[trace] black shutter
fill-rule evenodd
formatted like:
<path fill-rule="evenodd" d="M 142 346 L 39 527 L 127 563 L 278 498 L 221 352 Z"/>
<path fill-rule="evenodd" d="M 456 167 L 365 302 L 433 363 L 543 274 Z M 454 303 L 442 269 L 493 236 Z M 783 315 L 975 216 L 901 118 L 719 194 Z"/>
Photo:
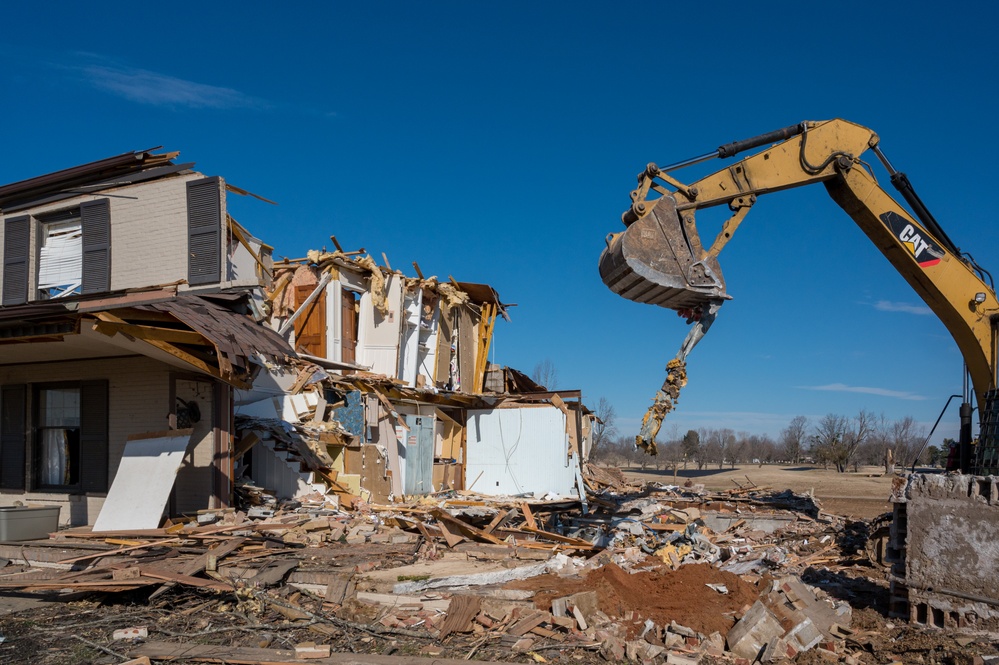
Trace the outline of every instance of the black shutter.
<path fill-rule="evenodd" d="M 221 201 L 221 182 L 219 176 L 187 182 L 189 249 L 188 284 L 195 285 L 217 283 L 221 278 L 221 240 L 222 236 Z"/>
<path fill-rule="evenodd" d="M 4 247 L 2 301 L 3 306 L 22 304 L 27 301 L 30 235 L 30 216 L 5 219 L 4 232 Z"/>
<path fill-rule="evenodd" d="M 80 388 L 80 480 L 82 489 L 86 492 L 106 492 L 108 488 L 108 382 L 104 380 L 82 381 Z"/>
<path fill-rule="evenodd" d="M 25 489 L 25 462 L 27 417 L 26 410 L 27 385 L 8 385 L 0 388 L 0 489 Z"/>
<path fill-rule="evenodd" d="M 110 291 L 110 208 L 108 199 L 101 199 L 82 203 L 80 207 L 82 235 L 82 294 L 98 293 Z"/>

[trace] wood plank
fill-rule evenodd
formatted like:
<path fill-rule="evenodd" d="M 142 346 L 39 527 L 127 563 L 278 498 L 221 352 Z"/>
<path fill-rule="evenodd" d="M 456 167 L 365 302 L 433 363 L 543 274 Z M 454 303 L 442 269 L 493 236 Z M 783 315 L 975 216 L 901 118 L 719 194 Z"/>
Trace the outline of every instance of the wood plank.
<path fill-rule="evenodd" d="M 58 561 L 59 564 L 70 564 L 86 560 L 99 558 L 116 555 L 132 551 L 171 543 L 180 542 L 182 538 L 170 538 L 135 546 L 104 551 L 82 556 L 72 558 Z"/>
<path fill-rule="evenodd" d="M 355 653 L 335 653 L 328 657 L 304 661 L 296 659 L 295 650 L 188 644 L 148 641 L 131 649 L 129 655 L 139 657 L 144 656 L 156 661 L 168 661 L 185 660 L 195 662 L 229 663 L 235 665 L 285 665 L 292 663 L 310 662 L 316 665 L 468 665 L 468 660 Z M 475 661 L 489 665 L 501 665 L 494 661 Z"/>
<path fill-rule="evenodd" d="M 541 624 L 550 621 L 551 616 L 548 612 L 538 610 L 524 617 L 512 625 L 506 632 L 511 635 L 522 636 Z"/>
<path fill-rule="evenodd" d="M 525 526 L 520 530 L 557 542 L 571 545 L 583 549 L 595 549 L 594 545 L 585 540 L 559 535 L 539 529 Z"/>
<path fill-rule="evenodd" d="M 465 538 L 459 535 L 453 533 L 442 523 L 440 523 L 436 526 L 447 543 L 449 547 L 454 547 L 465 540 Z"/>
<path fill-rule="evenodd" d="M 521 511 L 525 519 L 527 526 L 533 529 L 537 529 L 537 525 L 534 517 L 529 505 L 525 502 L 521 502 L 519 505 Z"/>
<path fill-rule="evenodd" d="M 487 526 L 482 530 L 485 532 L 490 534 L 497 528 L 510 518 L 516 511 L 516 508 L 504 511 L 501 510 Z"/>
<path fill-rule="evenodd" d="M 437 509 L 431 512 L 436 517 L 442 528 L 444 522 L 455 527 L 460 531 L 471 534 L 494 544 L 503 544 L 502 540 L 497 538 L 491 534 L 458 519 L 453 517 L 445 511 L 440 509 Z"/>

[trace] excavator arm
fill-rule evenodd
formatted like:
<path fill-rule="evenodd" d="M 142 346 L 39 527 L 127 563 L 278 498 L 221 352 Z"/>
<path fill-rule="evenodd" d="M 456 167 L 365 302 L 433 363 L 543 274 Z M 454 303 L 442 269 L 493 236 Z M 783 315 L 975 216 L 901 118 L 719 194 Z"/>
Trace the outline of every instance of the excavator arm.
<path fill-rule="evenodd" d="M 869 129 L 840 119 L 820 122 L 806 122 L 762 136 L 721 146 L 718 151 L 662 169 L 651 163 L 638 178 L 638 187 L 631 193 L 631 207 L 621 216 L 628 229 L 610 236 L 599 263 L 602 279 L 613 291 L 629 299 L 674 309 L 696 321 L 706 312 L 712 321 L 720 303 L 729 298 L 717 259 L 760 195 L 822 182 L 832 199 L 847 213 L 945 325 L 963 355 L 978 405 L 985 408 L 985 393 L 996 388 L 998 303 L 994 287 L 985 281 L 987 274 L 954 245 L 916 196 L 904 175 L 895 171 L 878 147 L 879 137 Z M 760 146 L 764 148 L 688 185 L 670 175 L 677 169 L 714 158 L 726 158 Z M 710 246 L 702 245 L 695 221 L 697 210 L 726 204 L 732 213 Z M 892 181 L 917 215 L 912 215 L 880 186 L 861 156 L 871 149 L 888 169 Z M 662 416 L 647 416 L 639 444 L 649 444 Z M 692 345 L 684 344 L 683 360 Z"/>

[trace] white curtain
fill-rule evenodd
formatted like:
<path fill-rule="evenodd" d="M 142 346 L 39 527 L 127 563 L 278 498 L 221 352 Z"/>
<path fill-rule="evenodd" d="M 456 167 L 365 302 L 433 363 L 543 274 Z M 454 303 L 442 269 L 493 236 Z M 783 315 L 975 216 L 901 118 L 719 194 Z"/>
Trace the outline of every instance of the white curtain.
<path fill-rule="evenodd" d="M 65 429 L 43 429 L 42 436 L 41 485 L 62 485 L 67 484 L 66 476 L 68 457 L 68 440 Z"/>

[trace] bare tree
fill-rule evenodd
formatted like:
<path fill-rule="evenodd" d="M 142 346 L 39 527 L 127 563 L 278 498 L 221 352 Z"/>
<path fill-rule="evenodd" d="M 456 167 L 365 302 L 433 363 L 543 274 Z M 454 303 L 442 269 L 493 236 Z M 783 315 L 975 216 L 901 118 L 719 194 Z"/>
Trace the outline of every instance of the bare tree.
<path fill-rule="evenodd" d="M 839 415 L 829 414 L 821 419 L 816 428 L 814 453 L 825 464 L 831 463 L 835 465 L 838 472 L 845 472 L 854 461 L 858 451 L 870 438 L 875 428 L 876 418 L 869 412 L 862 409 L 853 420 Z"/>
<path fill-rule="evenodd" d="M 673 472 L 673 485 L 677 484 L 678 467 L 685 462 L 686 458 L 682 439 L 679 439 L 674 436 L 665 445 L 660 447 L 660 453 L 659 457 L 663 459 L 667 468 L 671 468 Z"/>
<path fill-rule="evenodd" d="M 787 427 L 782 430 L 780 434 L 780 443 L 783 454 L 787 460 L 793 464 L 799 464 L 806 445 L 807 438 L 807 434 L 809 426 L 808 419 L 804 416 L 797 416 L 790 421 Z"/>
<path fill-rule="evenodd" d="M 548 390 L 555 390 L 558 382 L 558 371 L 551 359 L 547 358 L 535 365 L 534 369 L 531 375 L 532 380 L 543 386 Z"/>
<path fill-rule="evenodd" d="M 893 456 L 893 461 L 908 467 L 917 462 L 916 458 L 919 454 L 925 435 L 925 430 L 909 415 L 900 420 L 894 421 L 890 427 L 888 440 Z M 894 473 L 894 464 L 889 471 L 886 460 L 886 474 Z"/>
<path fill-rule="evenodd" d="M 589 454 L 590 458 L 599 453 L 604 444 L 608 441 L 612 439 L 617 435 L 616 418 L 616 412 L 612 403 L 604 397 L 601 397 L 598 402 L 597 408 L 595 412 L 596 418 L 594 422 L 591 437 L 591 445 Z"/>

